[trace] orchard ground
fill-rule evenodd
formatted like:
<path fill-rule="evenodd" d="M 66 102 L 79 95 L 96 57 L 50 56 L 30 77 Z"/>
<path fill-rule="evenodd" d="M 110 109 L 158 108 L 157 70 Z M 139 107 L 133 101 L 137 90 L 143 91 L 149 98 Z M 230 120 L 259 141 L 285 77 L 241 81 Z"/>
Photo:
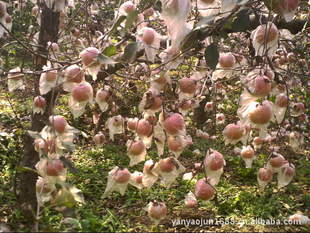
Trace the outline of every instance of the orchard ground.
<path fill-rule="evenodd" d="M 103 200 L 102 195 L 106 186 L 108 173 L 115 165 L 127 167 L 130 161 L 126 153 L 125 142 L 119 134 L 115 142 L 107 144 L 101 147 L 95 147 L 89 139 L 79 137 L 79 146 L 71 158 L 77 169 L 77 173 L 68 175 L 69 182 L 75 184 L 83 193 L 87 204 L 77 207 L 77 215 L 76 230 L 83 231 L 191 231 L 205 230 L 210 231 L 270 231 L 279 232 L 298 231 L 302 232 L 310 230 L 309 226 L 256 224 L 252 225 L 240 224 L 242 222 L 250 222 L 256 219 L 265 219 L 284 220 L 297 211 L 302 211 L 304 215 L 309 216 L 310 196 L 310 167 L 309 158 L 306 151 L 297 154 L 291 151 L 288 146 L 283 145 L 282 154 L 296 165 L 296 175 L 289 185 L 279 190 L 276 187 L 276 178 L 268 185 L 264 192 L 259 191 L 256 178 L 258 169 L 262 167 L 268 156 L 268 152 L 263 150 L 259 151 L 252 168 L 247 169 L 239 156 L 234 155 L 232 146 L 224 146 L 222 137 L 215 140 L 195 139 L 195 144 L 187 148 L 180 157 L 181 163 L 187 168 L 186 172 L 193 171 L 194 163 L 202 161 L 208 148 L 216 149 L 224 155 L 226 163 L 222 177 L 217 189 L 218 193 L 217 198 L 206 202 L 199 201 L 199 208 L 184 208 L 184 195 L 194 189 L 194 182 L 184 181 L 181 176 L 171 188 L 163 188 L 157 181 L 151 189 L 140 190 L 130 185 L 124 196 L 114 193 Z M 1 142 L 0 155 L 11 159 L 11 165 L 6 164 L 1 168 L 0 185 L 0 223 L 6 222 L 13 231 L 26 231 L 25 225 L 15 197 L 15 175 L 20 169 L 17 164 L 22 152 L 21 141 L 22 130 L 12 128 L 13 137 L 9 132 L 0 136 Z M 40 231 L 61 231 L 66 230 L 65 225 L 61 221 L 63 216 L 52 207 L 46 204 L 39 221 Z M 158 226 L 154 226 L 144 209 L 149 201 L 155 200 L 163 200 L 168 208 L 168 215 Z M 239 224 L 227 224 L 207 226 L 193 225 L 174 225 L 173 221 L 178 219 L 211 219 L 221 221 L 233 220 Z M 20 114 L 27 110 L 28 101 L 13 113 L 4 95 L 2 95 L 1 107 L 2 111 L 0 117 L 3 124 L 16 120 L 14 114 Z M 72 125 L 79 129 L 85 129 L 86 117 L 73 121 Z M 151 158 L 156 159 L 157 155 L 154 144 L 148 154 L 147 159 Z M 143 170 L 143 162 L 129 169 L 131 172 Z M 192 152 L 198 148 L 202 153 L 198 156 Z M 197 177 L 203 177 L 202 172 Z M 218 130 L 223 130 L 220 126 Z"/>

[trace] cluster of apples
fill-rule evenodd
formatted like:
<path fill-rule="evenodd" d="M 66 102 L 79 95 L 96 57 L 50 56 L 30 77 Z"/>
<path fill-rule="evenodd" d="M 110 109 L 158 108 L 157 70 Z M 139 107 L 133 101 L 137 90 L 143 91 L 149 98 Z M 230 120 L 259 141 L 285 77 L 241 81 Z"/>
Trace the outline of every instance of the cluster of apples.
<path fill-rule="evenodd" d="M 129 166 L 132 166 L 145 160 L 147 149 L 152 145 L 152 137 L 160 137 L 158 130 L 164 138 L 168 137 L 167 142 L 168 150 L 173 151 L 184 150 L 183 139 L 187 145 L 185 134 L 185 122 L 183 116 L 178 113 L 164 114 L 162 111 L 159 121 L 153 118 L 147 119 L 130 118 L 125 121 L 121 116 L 117 116 L 110 118 L 110 122 L 107 124 L 115 125 L 108 128 L 113 130 L 114 133 L 122 133 L 124 129 L 117 131 L 113 129 L 117 123 L 120 128 L 124 128 L 124 124 L 126 121 L 127 129 L 134 134 L 135 139 L 127 141 L 127 153 L 131 160 Z M 170 187 L 175 181 L 179 174 L 185 171 L 185 169 L 176 157 L 171 156 L 166 158 L 160 159 L 157 163 L 152 160 L 145 161 L 143 172 L 136 171 L 131 174 L 127 168 L 114 167 L 109 173 L 107 186 L 104 194 L 104 198 L 114 191 L 119 191 L 123 196 L 129 183 L 130 184 L 140 189 L 145 188 L 149 188 L 159 179 L 161 180 L 161 184 L 166 187 Z M 152 214 L 154 208 L 156 212 L 160 211 L 156 209 L 166 209 L 165 203 L 158 204 L 151 202 L 148 207 L 147 210 L 151 219 L 157 224 L 165 215 Z M 96 138 L 100 138 L 98 134 Z M 159 150 L 163 152 L 163 148 Z M 164 147 L 162 144 L 159 146 Z"/>
<path fill-rule="evenodd" d="M 265 167 L 259 169 L 257 177 L 258 182 L 261 189 L 264 189 L 267 184 L 271 181 L 274 173 L 278 173 L 277 179 L 278 181 L 278 188 L 281 188 L 289 184 L 292 180 L 295 174 L 295 166 L 291 163 L 290 163 L 280 154 L 273 152 L 270 159 Z"/>
<path fill-rule="evenodd" d="M 93 89 L 90 83 L 86 81 L 85 74 L 93 75 L 94 80 L 101 66 L 98 61 L 98 57 L 100 53 L 99 49 L 92 47 L 90 47 L 83 50 L 80 54 L 82 65 L 82 67 L 76 64 L 70 65 L 66 67 L 52 68 L 51 65 L 45 66 L 40 78 L 40 94 L 44 95 L 61 85 L 64 91 L 68 92 L 71 94 L 69 98 L 69 106 L 72 113 L 74 117 L 78 117 L 82 115 L 85 110 L 85 108 L 88 103 L 93 104 Z M 96 93 L 95 100 L 102 112 L 107 111 L 109 98 L 112 94 L 109 86 L 105 85 L 104 87 L 99 89 Z M 39 98 L 41 99 L 43 98 L 39 97 L 34 101 L 35 112 L 39 113 L 43 113 L 45 105 L 39 102 Z M 65 69 L 61 72 L 58 70 Z"/>
<path fill-rule="evenodd" d="M 78 202 L 84 203 L 83 199 L 80 195 L 76 195 L 81 191 L 66 182 L 67 173 L 67 169 L 61 158 L 66 156 L 67 152 L 73 150 L 74 148 L 73 140 L 78 131 L 69 125 L 66 119 L 62 116 L 58 115 L 55 116 L 50 116 L 49 121 L 49 125 L 44 127 L 40 133 L 29 131 L 29 133 L 34 139 L 34 148 L 39 154 L 40 158 L 39 162 L 35 166 L 40 176 L 39 177 L 36 184 L 36 193 L 39 206 L 41 206 L 46 202 L 51 201 L 54 205 L 72 207 Z M 34 100 L 36 105 L 45 103 L 42 98 L 38 97 Z M 56 184 L 60 185 L 60 188 L 57 188 Z"/>

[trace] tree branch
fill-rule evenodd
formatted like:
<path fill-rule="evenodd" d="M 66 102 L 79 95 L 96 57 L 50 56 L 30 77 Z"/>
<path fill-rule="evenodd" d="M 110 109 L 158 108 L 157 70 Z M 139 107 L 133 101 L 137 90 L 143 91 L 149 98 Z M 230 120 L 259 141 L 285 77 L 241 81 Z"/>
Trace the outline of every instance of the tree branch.
<path fill-rule="evenodd" d="M 287 22 L 283 19 L 278 18 L 274 23 L 278 28 L 279 29 L 285 29 L 289 30 L 292 34 L 296 34 L 302 30 L 305 24 L 307 23 L 308 27 L 310 26 L 310 18 L 308 18 L 296 17 L 295 19 L 289 22 Z M 255 29 L 262 23 L 267 23 L 268 21 L 268 17 L 266 16 L 261 16 L 261 18 L 259 18 L 253 15 L 251 15 L 250 18 L 250 22 L 249 27 L 245 30 L 243 31 L 249 30 L 251 31 Z M 243 32 L 241 31 L 236 31 L 232 29 L 223 29 L 224 32 L 228 33 L 239 32 Z"/>

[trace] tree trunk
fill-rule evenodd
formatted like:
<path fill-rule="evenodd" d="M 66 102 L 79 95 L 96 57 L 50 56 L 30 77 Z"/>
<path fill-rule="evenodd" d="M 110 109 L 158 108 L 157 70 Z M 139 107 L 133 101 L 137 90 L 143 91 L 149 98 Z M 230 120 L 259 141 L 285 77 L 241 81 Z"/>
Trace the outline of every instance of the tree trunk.
<path fill-rule="evenodd" d="M 56 42 L 58 38 L 59 22 L 59 12 L 54 12 L 45 5 L 44 0 L 41 7 L 42 10 L 40 31 L 39 36 L 39 46 L 38 53 L 43 56 L 35 56 L 36 71 L 40 71 L 45 64 L 46 66 L 48 53 L 47 44 L 49 41 Z M 20 190 L 18 199 L 20 203 L 23 214 L 29 224 L 32 224 L 35 219 L 35 215 L 37 204 L 35 186 L 37 178 L 37 174 L 35 172 L 27 171 L 22 171 L 19 178 L 20 182 L 19 186 Z M 48 121 L 48 117 L 51 115 L 51 111 L 54 105 L 56 97 L 56 94 L 52 95 L 50 92 L 43 97 L 46 99 L 47 105 L 44 115 L 38 114 L 33 114 L 31 118 L 31 131 L 41 131 Z M 22 167 L 26 167 L 34 169 L 36 164 L 39 160 L 39 155 L 35 150 L 33 144 L 34 141 L 27 133 L 24 137 L 24 152 L 21 164 Z M 38 93 L 38 85 L 40 76 L 36 76 L 36 90 Z"/>

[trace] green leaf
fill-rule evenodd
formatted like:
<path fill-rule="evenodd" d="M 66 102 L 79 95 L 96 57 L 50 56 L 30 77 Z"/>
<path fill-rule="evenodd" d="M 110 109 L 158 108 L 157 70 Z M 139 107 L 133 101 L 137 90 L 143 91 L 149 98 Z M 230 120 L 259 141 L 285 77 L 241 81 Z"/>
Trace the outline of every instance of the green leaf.
<path fill-rule="evenodd" d="M 214 21 L 215 17 L 219 14 L 213 14 L 202 18 L 197 24 L 196 26 L 198 27 L 202 27 L 207 25 L 211 25 Z"/>
<path fill-rule="evenodd" d="M 61 156 L 60 159 L 67 168 L 73 173 L 77 173 L 78 171 L 77 169 L 72 162 L 63 156 Z"/>
<path fill-rule="evenodd" d="M 139 10 L 143 9 L 147 9 L 147 8 L 152 6 L 154 4 L 152 0 L 152 2 L 148 0 L 140 0 L 138 6 Z"/>
<path fill-rule="evenodd" d="M 125 26 L 125 30 L 127 31 L 134 23 L 135 22 L 136 22 L 138 15 L 138 11 L 134 10 L 136 11 L 129 12 L 127 15 Z"/>
<path fill-rule="evenodd" d="M 111 58 L 103 54 L 99 54 L 97 58 L 97 61 L 101 64 L 107 65 L 110 64 L 114 64 L 117 62 L 115 61 Z"/>
<path fill-rule="evenodd" d="M 162 4 L 160 0 L 156 1 L 155 2 L 153 5 L 153 9 L 156 11 L 161 12 L 162 10 Z"/>
<path fill-rule="evenodd" d="M 244 5 L 247 3 L 248 3 L 249 0 L 238 0 L 236 1 L 237 5 L 241 5 L 239 6 Z"/>
<path fill-rule="evenodd" d="M 113 25 L 111 29 L 109 34 L 112 34 L 117 28 L 118 27 L 119 27 L 122 22 L 126 19 L 126 16 L 122 15 L 122 17 L 121 15 Z"/>
<path fill-rule="evenodd" d="M 34 131 L 28 130 L 27 132 L 29 136 L 33 138 L 34 139 L 41 138 L 40 133 L 36 131 Z"/>
<path fill-rule="evenodd" d="M 81 131 L 80 130 L 81 135 L 85 138 L 89 138 L 89 137 L 85 132 Z"/>
<path fill-rule="evenodd" d="M 236 17 L 232 22 L 230 26 L 232 30 L 237 31 L 244 31 L 248 29 L 250 25 L 250 19 L 248 9 L 244 9 L 242 10 L 236 14 Z"/>
<path fill-rule="evenodd" d="M 117 50 L 115 46 L 113 45 L 111 45 L 107 47 L 103 50 L 103 54 L 109 57 L 115 55 L 117 52 Z"/>
<path fill-rule="evenodd" d="M 184 39 L 181 43 L 181 50 L 183 51 L 194 47 L 198 44 L 199 38 L 201 34 L 201 30 L 199 29 L 195 29 L 191 31 Z"/>
<path fill-rule="evenodd" d="M 64 226 L 66 231 L 78 230 L 82 229 L 82 226 L 78 219 L 67 217 L 65 218 L 61 221 L 62 226 L 63 225 Z"/>
<path fill-rule="evenodd" d="M 264 3 L 269 10 L 273 10 L 274 9 L 276 5 L 278 5 L 281 0 L 263 0 Z"/>
<path fill-rule="evenodd" d="M 139 43 L 137 42 L 132 42 L 134 43 L 130 43 L 125 47 L 124 52 L 121 58 L 122 61 L 128 63 L 130 63 L 134 61 L 136 57 L 139 46 Z"/>
<path fill-rule="evenodd" d="M 213 43 L 209 45 L 205 50 L 204 56 L 208 66 L 212 69 L 216 69 L 215 68 L 218 62 L 219 56 L 218 48 L 216 44 Z"/>
<path fill-rule="evenodd" d="M 82 191 L 74 186 L 70 186 L 72 187 L 69 187 L 69 189 L 71 193 L 72 194 L 75 201 L 83 204 L 85 203 L 83 193 L 82 195 Z"/>
<path fill-rule="evenodd" d="M 63 148 L 69 151 L 73 151 L 75 149 L 75 145 L 71 140 L 70 138 L 65 138 L 64 136 L 63 140 L 62 145 Z"/>
<path fill-rule="evenodd" d="M 80 189 L 79 189 L 72 185 L 67 184 L 61 188 L 57 193 L 54 199 L 55 204 L 59 206 L 65 206 L 71 208 L 73 208 L 77 202 L 80 203 L 84 204 L 85 203 L 83 195 Z"/>
<path fill-rule="evenodd" d="M 223 29 L 226 30 L 232 30 L 232 26 L 233 18 L 230 18 L 230 19 L 226 21 L 223 25 Z M 220 34 L 222 30 L 220 30 L 219 33 Z"/>
<path fill-rule="evenodd" d="M 16 166 L 16 170 L 18 171 L 25 172 L 30 172 L 37 173 L 37 170 L 33 169 L 28 167 Z"/>
<path fill-rule="evenodd" d="M 63 187 L 57 193 L 54 199 L 55 204 L 59 206 L 66 206 L 70 208 L 73 208 L 75 206 L 75 202 L 74 198 L 72 194 L 67 188 Z"/>

